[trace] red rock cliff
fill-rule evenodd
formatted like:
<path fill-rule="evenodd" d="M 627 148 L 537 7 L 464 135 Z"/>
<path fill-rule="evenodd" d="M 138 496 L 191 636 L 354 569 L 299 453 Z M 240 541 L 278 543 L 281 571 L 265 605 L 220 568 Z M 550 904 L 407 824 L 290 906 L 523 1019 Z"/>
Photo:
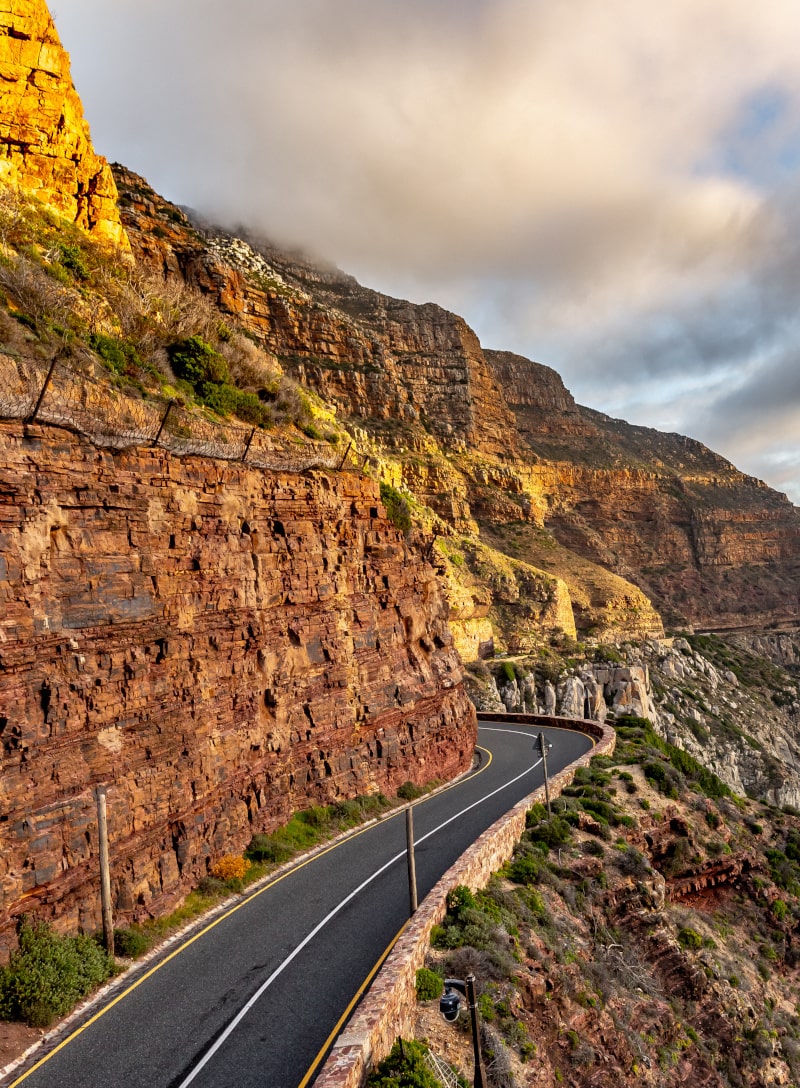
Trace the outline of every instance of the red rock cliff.
<path fill-rule="evenodd" d="M 469 765 L 475 737 L 475 713 L 466 698 L 433 570 L 406 546 L 386 517 L 372 481 L 354 474 L 275 475 L 223 462 L 175 458 L 161 450 L 102 451 L 64 431 L 9 424 L 0 427 L 0 763 L 4 818 L 0 826 L 0 935 L 9 936 L 15 914 L 33 907 L 58 917 L 65 928 L 96 925 L 97 880 L 92 786 L 107 782 L 116 910 L 138 915 L 167 907 L 206 871 L 209 858 L 244 847 L 254 832 L 273 828 L 300 807 L 456 773 Z"/>
<path fill-rule="evenodd" d="M 215 300 L 225 315 L 241 323 L 279 358 L 284 367 L 338 407 L 341 418 L 401 465 L 399 480 L 459 533 L 516 525 L 512 541 L 492 537 L 492 545 L 551 573 L 570 571 L 573 602 L 586 598 L 575 620 L 581 630 L 608 629 L 608 608 L 620 616 L 611 626 L 616 636 L 624 627 L 656 633 L 661 625 L 643 591 L 672 623 L 714 627 L 757 626 L 798 616 L 796 581 L 800 566 L 800 514 L 788 501 L 693 440 L 632 426 L 577 405 L 556 371 L 512 353 L 485 350 L 462 320 L 434 305 L 417 306 L 370 291 L 339 271 L 281 251 L 262 240 L 241 240 L 199 223 L 199 230 L 134 174 L 115 165 L 124 221 L 137 257 L 197 286 Z M 640 588 L 620 598 L 621 585 L 608 583 L 598 565 Z M 553 565 L 552 545 L 538 534 L 543 527 L 558 541 L 560 561 Z"/>

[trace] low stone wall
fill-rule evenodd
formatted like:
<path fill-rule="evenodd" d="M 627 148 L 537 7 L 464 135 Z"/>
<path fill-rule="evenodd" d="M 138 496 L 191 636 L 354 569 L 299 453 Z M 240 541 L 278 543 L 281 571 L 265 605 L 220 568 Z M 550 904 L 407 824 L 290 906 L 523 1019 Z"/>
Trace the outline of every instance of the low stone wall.
<path fill-rule="evenodd" d="M 313 1088 L 359 1088 L 371 1066 L 387 1055 L 398 1035 L 408 1035 L 412 1032 L 416 1003 L 416 970 L 424 964 L 432 927 L 445 917 L 447 893 L 456 885 L 463 884 L 474 890 L 484 887 L 492 874 L 509 859 L 525 828 L 526 813 L 533 804 L 545 800 L 542 786 L 518 803 L 502 818 L 485 831 L 445 874 L 430 892 L 406 927 L 343 1034 L 338 1038 Z M 594 722 L 535 715 L 478 713 L 478 720 L 555 727 L 583 732 L 595 738 L 595 747 L 549 780 L 551 796 L 555 796 L 571 782 L 577 769 L 588 764 L 594 756 L 613 753 L 617 735 L 610 726 Z"/>

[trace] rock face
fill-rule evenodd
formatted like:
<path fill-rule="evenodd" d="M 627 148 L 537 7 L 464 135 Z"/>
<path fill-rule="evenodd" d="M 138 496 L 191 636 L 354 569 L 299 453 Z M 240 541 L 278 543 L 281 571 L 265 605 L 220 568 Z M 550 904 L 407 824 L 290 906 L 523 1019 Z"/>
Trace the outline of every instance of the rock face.
<path fill-rule="evenodd" d="M 115 166 L 124 220 L 137 256 L 171 275 L 180 277 L 212 296 L 228 320 L 239 322 L 277 357 L 284 369 L 332 402 L 349 428 L 390 474 L 459 534 L 476 535 L 506 555 L 564 579 L 575 615 L 562 626 L 609 639 L 662 634 L 661 622 L 653 604 L 673 623 L 722 628 L 752 628 L 799 615 L 800 514 L 788 501 L 693 440 L 631 426 L 577 405 L 555 371 L 509 352 L 485 350 L 463 320 L 433 305 L 415 305 L 370 291 L 340 271 L 279 250 L 263 239 L 235 238 L 198 220 L 192 229 L 182 212 L 162 200 L 140 177 Z M 488 640 L 485 625 L 463 636 L 476 654 Z M 507 646 L 519 636 L 498 615 L 494 634 Z"/>
<path fill-rule="evenodd" d="M 466 676 L 468 693 L 479 711 L 528 711 L 603 722 L 633 717 L 650 719 L 656 733 L 707 767 L 737 794 L 756 797 L 772 805 L 800 807 L 800 745 L 796 726 L 800 718 L 800 669 L 794 656 L 798 641 L 798 631 L 760 636 L 691 636 L 692 643 L 685 638 L 649 639 L 611 649 L 605 647 L 586 651 L 586 660 L 561 660 L 557 676 L 546 662 L 537 671 L 535 662 L 484 662 L 469 665 Z M 772 663 L 780 655 L 785 663 Z"/>
<path fill-rule="evenodd" d="M 62 46 L 44 0 L 0 0 L 0 178 L 39 198 L 46 205 L 103 241 L 126 247 L 127 241 L 118 213 L 116 184 L 106 161 L 94 153 L 79 97 L 71 81 L 69 59 Z"/>
<path fill-rule="evenodd" d="M 374 482 L 354 474 L 279 475 L 210 460 L 175 458 L 161 450 L 101 451 L 69 433 L 8 424 L 0 428 L 0 748 L 4 821 L 0 825 L 0 933 L 8 938 L 16 912 L 34 908 L 68 928 L 98 924 L 94 785 L 107 782 L 114 892 L 117 911 L 131 918 L 166 908 L 202 876 L 215 856 L 244 847 L 254 832 L 272 829 L 298 808 L 454 774 L 470 765 L 475 735 L 475 714 L 466 697 L 433 569 L 409 548 L 386 518 Z"/>
<path fill-rule="evenodd" d="M 224 314 L 237 319 L 273 353 L 290 375 L 318 392 L 345 417 L 413 424 L 422 421 L 445 447 L 463 447 L 464 443 L 492 453 L 506 452 L 514 423 L 476 336 L 463 319 L 434 304 L 419 306 L 366 289 L 338 269 L 317 267 L 297 257 L 289 258 L 262 240 L 234 238 L 202 223 L 203 236 L 181 229 L 181 215 L 154 192 L 143 179 L 122 167 L 115 166 L 125 223 L 136 255 L 214 296 Z"/>

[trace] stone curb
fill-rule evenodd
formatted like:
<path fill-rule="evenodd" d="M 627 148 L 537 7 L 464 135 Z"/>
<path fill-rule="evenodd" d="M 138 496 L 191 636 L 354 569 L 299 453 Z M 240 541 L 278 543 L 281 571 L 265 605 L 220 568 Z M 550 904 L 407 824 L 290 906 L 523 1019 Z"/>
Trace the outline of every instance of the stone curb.
<path fill-rule="evenodd" d="M 387 1055 L 397 1036 L 411 1034 L 416 1006 L 416 970 L 424 964 L 432 927 L 445 917 L 447 893 L 457 884 L 465 884 L 474 891 L 486 885 L 491 875 L 509 859 L 525 828 L 526 813 L 533 804 L 544 800 L 544 788 L 540 787 L 513 807 L 507 814 L 486 830 L 444 875 L 427 896 L 405 928 L 396 944 L 346 1028 L 336 1041 L 320 1073 L 313 1083 L 315 1088 L 360 1088 L 371 1066 Z M 478 713 L 478 720 L 557 727 L 586 733 L 597 741 L 592 750 L 549 779 L 551 796 L 557 796 L 573 779 L 577 768 L 588 765 L 595 756 L 612 754 L 617 736 L 610 726 L 591 721 L 522 714 L 500 714 Z"/>

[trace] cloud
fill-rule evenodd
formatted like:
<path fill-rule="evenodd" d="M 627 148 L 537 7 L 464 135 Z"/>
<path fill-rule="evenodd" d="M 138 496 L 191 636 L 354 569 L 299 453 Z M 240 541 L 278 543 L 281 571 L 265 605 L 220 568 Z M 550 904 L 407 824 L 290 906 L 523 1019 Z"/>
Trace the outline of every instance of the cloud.
<path fill-rule="evenodd" d="M 580 400 L 589 401 L 598 389 L 624 413 L 637 404 L 690 425 L 701 418 L 697 397 L 707 412 L 739 410 L 717 389 L 747 387 L 753 367 L 780 372 L 785 337 L 795 333 L 791 303 L 800 256 L 786 238 L 796 225 L 791 199 L 800 156 L 800 6 L 793 0 L 673 0 L 656 8 L 631 0 L 543 2 L 531 0 L 363 0 L 229 1 L 75 0 L 56 15 L 100 151 L 138 170 L 169 197 L 332 258 L 368 283 L 421 300 L 432 298 L 462 313 L 490 345 L 515 349 L 559 368 Z M 708 429 L 724 436 L 729 457 L 741 448 L 723 427 Z"/>

